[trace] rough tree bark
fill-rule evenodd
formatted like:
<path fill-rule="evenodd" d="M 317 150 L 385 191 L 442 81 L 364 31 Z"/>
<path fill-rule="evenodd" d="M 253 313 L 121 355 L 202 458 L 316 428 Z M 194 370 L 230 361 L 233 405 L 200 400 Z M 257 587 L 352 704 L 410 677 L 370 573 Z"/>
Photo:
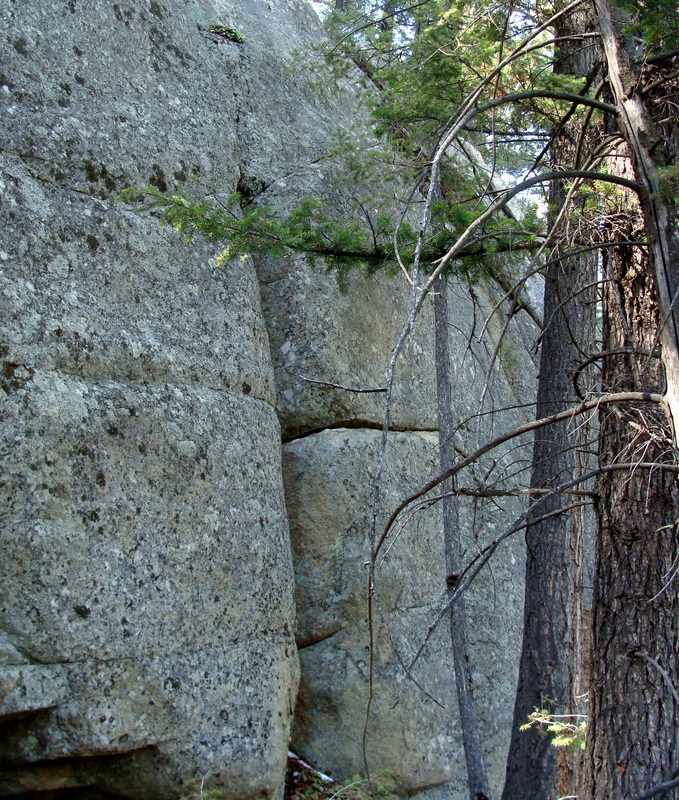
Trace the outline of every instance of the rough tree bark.
<path fill-rule="evenodd" d="M 598 27 L 601 32 L 611 92 L 621 111 L 618 123 L 629 148 L 609 165 L 617 175 L 633 172 L 644 188 L 640 213 L 636 198 L 621 192 L 617 214 L 608 214 L 610 237 L 647 239 L 647 251 L 622 245 L 603 254 L 607 279 L 603 302 L 603 351 L 622 349 L 640 352 L 608 355 L 603 361 L 602 388 L 656 389 L 666 384 L 669 414 L 645 404 L 608 407 L 600 413 L 600 464 L 604 466 L 622 460 L 658 461 L 658 469 L 611 473 L 597 482 L 598 534 L 593 598 L 592 667 L 585 771 L 581 795 L 586 800 L 631 797 L 674 777 L 679 764 L 679 595 L 677 589 L 679 496 L 672 475 L 660 466 L 676 457 L 677 383 L 679 369 L 677 326 L 672 303 L 679 269 L 676 218 L 672 202 L 661 192 L 657 168 L 667 163 L 663 132 L 653 120 L 653 109 L 643 91 L 641 76 L 625 49 L 622 33 L 624 17 L 605 0 L 595 0 Z M 660 359 L 651 353 L 661 340 Z"/>
<path fill-rule="evenodd" d="M 554 714 L 574 714 L 574 696 L 582 690 L 578 683 L 582 665 L 582 609 L 584 512 L 578 508 L 531 525 L 526 532 L 526 567 L 523 641 L 510 747 L 508 756 L 503 800 L 551 800 L 571 793 L 574 782 L 574 759 L 551 745 L 550 738 L 536 726 L 520 731 L 535 708 L 547 708 Z M 582 290 L 596 279 L 596 256 L 584 255 L 550 263 L 545 281 L 544 308 L 536 414 L 539 419 L 578 403 L 572 379 L 576 366 L 584 360 L 594 340 L 593 290 Z M 538 433 L 534 445 L 531 488 L 540 489 L 569 480 L 585 470 L 576 446 L 586 438 L 586 426 L 565 420 Z M 555 59 L 555 73 L 585 76 L 591 71 L 595 60 L 591 49 L 583 49 L 580 42 L 569 42 L 558 49 Z M 551 155 L 553 169 L 579 168 L 573 161 L 578 132 L 575 125 L 566 126 L 553 139 Z M 560 257 L 584 243 L 570 230 L 569 215 L 560 224 L 552 257 Z M 568 36 L 587 31 L 587 12 L 580 10 L 559 21 L 555 36 Z M 567 199 L 563 182 L 553 182 L 550 193 L 550 206 L 558 212 Z M 570 504 L 573 498 L 558 495 L 539 511 L 542 516 Z"/>
<path fill-rule="evenodd" d="M 611 473 L 598 480 L 596 507 L 599 528 L 595 568 L 592 665 L 585 773 L 582 795 L 589 800 L 607 800 L 612 797 L 629 798 L 672 777 L 679 764 L 679 700 L 677 679 L 679 663 L 679 600 L 675 578 L 679 551 L 677 540 L 678 498 L 673 475 L 659 469 Z M 640 354 L 609 355 L 603 360 L 602 389 L 654 391 L 661 387 L 663 378 L 658 359 L 646 355 L 654 347 L 659 321 L 657 295 L 647 255 L 638 248 L 622 245 L 603 255 L 607 279 L 603 301 L 603 350 L 638 350 Z M 666 461 L 673 457 L 670 422 L 661 407 L 641 403 L 608 407 L 600 415 L 600 464 L 604 466 L 622 460 Z M 614 218 L 618 228 L 612 234 L 631 239 L 643 235 L 644 227 L 634 199 L 629 198 Z M 619 158 L 617 168 L 630 168 Z"/>
<path fill-rule="evenodd" d="M 658 170 L 676 159 L 676 135 L 668 136 L 662 125 L 655 122 L 647 100 L 644 96 L 639 64 L 634 64 L 625 45 L 623 31 L 626 15 L 606 0 L 594 0 L 597 22 L 605 55 L 609 85 L 616 104 L 621 110 L 618 122 L 629 148 L 636 179 L 645 187 L 641 199 L 650 257 L 650 269 L 654 276 L 657 301 L 663 325 L 660 333 L 663 365 L 665 369 L 667 402 L 676 433 L 679 429 L 679 302 L 676 302 L 679 289 L 679 235 L 674 201 L 662 190 Z M 676 115 L 670 122 L 670 134 L 676 133 Z"/>

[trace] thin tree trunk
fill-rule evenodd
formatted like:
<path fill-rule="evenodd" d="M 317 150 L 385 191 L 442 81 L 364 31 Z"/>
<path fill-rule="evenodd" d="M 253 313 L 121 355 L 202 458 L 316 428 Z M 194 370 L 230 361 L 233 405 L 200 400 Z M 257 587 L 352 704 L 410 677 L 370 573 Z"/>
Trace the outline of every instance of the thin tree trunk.
<path fill-rule="evenodd" d="M 451 638 L 459 709 L 469 791 L 471 800 L 486 800 L 490 795 L 481 742 L 477 709 L 473 694 L 473 685 L 469 663 L 465 598 L 461 596 L 451 609 Z M 435 323 L 435 358 L 437 385 L 437 406 L 439 433 L 440 468 L 447 469 L 453 462 L 455 457 L 453 441 L 450 377 L 450 358 L 448 342 L 448 316 L 446 278 L 442 275 L 437 281 L 434 297 Z M 444 493 L 449 495 L 442 500 L 447 583 L 449 593 L 455 590 L 461 567 L 461 547 L 460 542 L 457 498 L 452 495 L 455 481 L 449 480 L 443 486 Z"/>
<path fill-rule="evenodd" d="M 521 731 L 534 709 L 546 709 L 555 714 L 571 714 L 578 710 L 573 706 L 582 664 L 584 524 L 583 510 L 572 510 L 531 525 L 526 532 L 526 567 L 523 641 L 512 731 L 502 800 L 547 800 L 573 793 L 575 758 L 551 745 L 551 739 L 538 726 Z M 544 328 L 542 336 L 536 412 L 537 419 L 563 410 L 578 402 L 571 376 L 594 342 L 594 319 L 593 290 L 582 292 L 582 287 L 592 283 L 596 274 L 596 256 L 586 255 L 549 264 L 544 287 Z M 534 446 L 531 488 L 540 489 L 568 480 L 584 470 L 576 445 L 586 438 L 586 428 L 564 421 L 538 433 Z M 557 73 L 586 75 L 592 67 L 593 57 L 577 44 L 570 55 L 564 46 L 556 53 Z M 552 146 L 553 169 L 571 169 L 577 132 L 571 125 L 557 134 Z M 555 35 L 562 36 L 586 31 L 586 12 L 580 11 L 561 21 Z M 553 183 L 550 193 L 550 206 L 558 213 L 567 197 L 562 183 Z M 563 255 L 578 245 L 569 234 L 567 219 L 557 236 L 568 239 L 565 246 L 557 246 L 552 256 Z M 555 496 L 548 506 L 541 506 L 540 515 L 553 512 L 571 502 L 565 496 Z"/>

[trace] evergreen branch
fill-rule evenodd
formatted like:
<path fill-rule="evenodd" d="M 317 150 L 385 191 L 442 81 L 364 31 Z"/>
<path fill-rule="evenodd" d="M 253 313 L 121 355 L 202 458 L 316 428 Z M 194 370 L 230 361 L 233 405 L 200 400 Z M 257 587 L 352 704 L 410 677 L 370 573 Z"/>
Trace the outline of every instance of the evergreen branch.
<path fill-rule="evenodd" d="M 198 233 L 213 241 L 228 240 L 228 245 L 217 258 L 218 265 L 244 254 L 256 254 L 274 257 L 298 254 L 326 260 L 328 268 L 363 264 L 372 270 L 397 260 L 392 245 L 394 230 L 381 224 L 377 229 L 365 208 L 361 207 L 368 221 L 365 228 L 354 222 L 341 225 L 321 211 L 319 201 L 306 199 L 286 217 L 278 218 L 270 206 L 258 206 L 247 211 L 240 218 L 231 210 L 238 201 L 237 195 L 231 198 L 226 210 L 217 210 L 206 200 L 197 200 L 189 195 L 166 195 L 153 187 L 142 189 L 128 188 L 119 195 L 127 203 L 140 203 L 140 210 L 160 209 L 160 221 L 188 237 Z M 475 237 L 458 255 L 460 259 L 537 249 L 534 230 L 500 229 Z M 429 240 L 423 250 L 425 261 L 432 262 L 446 255 L 452 234 L 444 230 Z M 415 244 L 415 237 L 409 226 L 401 224 L 397 239 L 409 257 Z M 456 206 L 461 221 L 466 222 L 467 216 Z M 486 246 L 481 243 L 490 239 L 496 240 L 494 246 Z M 510 239 L 517 236 L 525 238 L 518 243 Z"/>

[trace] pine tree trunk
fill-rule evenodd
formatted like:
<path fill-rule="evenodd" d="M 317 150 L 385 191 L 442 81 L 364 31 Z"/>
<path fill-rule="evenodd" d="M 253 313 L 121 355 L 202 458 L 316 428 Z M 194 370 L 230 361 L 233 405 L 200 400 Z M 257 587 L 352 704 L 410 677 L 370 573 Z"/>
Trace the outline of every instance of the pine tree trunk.
<path fill-rule="evenodd" d="M 585 511 L 575 509 L 531 525 L 526 532 L 526 567 L 523 641 L 511 739 L 502 800 L 551 800 L 571 793 L 575 782 L 573 756 L 552 746 L 550 737 L 537 727 L 521 730 L 534 710 L 544 708 L 555 714 L 571 714 L 581 709 L 574 707 L 574 697 L 583 690 L 579 683 L 583 654 L 583 576 Z M 581 290 L 596 278 L 596 256 L 586 255 L 551 263 L 546 276 L 536 414 L 538 419 L 558 412 L 578 402 L 572 379 L 575 368 L 586 359 L 594 339 L 593 290 Z M 531 489 L 541 489 L 569 480 L 585 469 L 576 445 L 586 439 L 587 428 L 564 421 L 539 432 L 534 445 Z M 583 51 L 578 45 L 563 46 L 557 54 L 555 71 L 564 74 L 585 75 L 592 67 L 591 51 Z M 556 136 L 551 148 L 553 169 L 571 169 L 577 131 L 569 125 Z M 580 11 L 561 21 L 555 35 L 564 36 L 586 30 L 586 12 Z M 560 227 L 558 238 L 568 240 L 564 247 L 557 246 L 551 256 L 556 257 L 582 245 L 568 230 L 569 215 Z M 562 182 L 553 184 L 549 204 L 557 215 L 567 196 Z M 573 498 L 561 495 L 540 508 L 541 517 L 572 503 Z"/>
<path fill-rule="evenodd" d="M 630 797 L 671 778 L 679 764 L 679 600 L 676 577 L 679 555 L 677 532 L 679 504 L 673 473 L 659 469 L 641 468 L 603 474 L 598 481 L 596 507 L 599 531 L 595 566 L 592 664 L 584 798 L 595 800 Z M 603 297 L 603 350 L 633 349 L 639 352 L 605 357 L 602 377 L 603 391 L 658 391 L 664 381 L 658 359 L 646 355 L 654 345 L 659 319 L 656 291 L 647 255 L 639 248 L 621 245 L 603 256 L 608 280 Z M 600 415 L 600 464 L 671 461 L 672 439 L 670 423 L 662 408 L 647 403 L 608 407 Z M 616 236 L 631 239 L 644 235 L 644 225 L 633 198 L 618 211 Z M 621 158 L 616 162 L 620 172 L 627 167 Z"/>
<path fill-rule="evenodd" d="M 609 355 L 603 360 L 602 390 L 667 390 L 668 410 L 642 403 L 608 408 L 600 414 L 600 463 L 602 467 L 627 462 L 659 463 L 657 468 L 640 467 L 603 474 L 597 483 L 598 532 L 593 601 L 592 668 L 583 799 L 629 798 L 673 778 L 679 764 L 679 595 L 677 588 L 679 498 L 673 473 L 662 468 L 662 464 L 675 464 L 679 358 L 676 312 L 672 307 L 679 271 L 676 217 L 671 199 L 662 194 L 658 181 L 662 139 L 642 87 L 641 77 L 625 49 L 623 37 L 624 17 L 605 0 L 594 0 L 604 49 L 611 92 L 621 111 L 617 122 L 629 148 L 609 164 L 610 172 L 634 177 L 642 184 L 641 211 L 636 197 L 618 192 L 618 207 L 607 214 L 611 239 L 646 239 L 648 248 L 620 246 L 603 253 L 607 281 L 603 297 L 603 349 L 636 351 Z"/>
<path fill-rule="evenodd" d="M 598 26 L 605 55 L 609 87 L 620 110 L 618 124 L 627 143 L 634 168 L 634 177 L 642 185 L 641 201 L 650 256 L 650 269 L 654 277 L 656 298 L 663 323 L 660 335 L 665 373 L 667 403 L 675 431 L 675 443 L 679 427 L 679 236 L 674 199 L 661 189 L 659 170 L 676 158 L 676 149 L 672 142 L 668 152 L 667 141 L 668 137 L 662 132 L 668 121 L 664 119 L 664 125 L 655 121 L 648 100 L 642 93 L 643 84 L 639 66 L 630 58 L 623 33 L 627 19 L 623 12 L 607 0 L 594 0 Z M 670 132 L 676 134 L 677 118 L 674 112 L 669 119 Z"/>

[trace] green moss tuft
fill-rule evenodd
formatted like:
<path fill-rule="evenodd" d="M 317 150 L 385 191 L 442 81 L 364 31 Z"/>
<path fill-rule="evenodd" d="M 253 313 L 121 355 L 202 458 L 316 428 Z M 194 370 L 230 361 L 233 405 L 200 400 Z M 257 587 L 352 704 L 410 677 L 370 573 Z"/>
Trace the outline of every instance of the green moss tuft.
<path fill-rule="evenodd" d="M 221 25 L 212 25 L 209 30 L 210 32 L 236 43 L 244 43 L 244 38 L 238 30 L 229 26 Z"/>

